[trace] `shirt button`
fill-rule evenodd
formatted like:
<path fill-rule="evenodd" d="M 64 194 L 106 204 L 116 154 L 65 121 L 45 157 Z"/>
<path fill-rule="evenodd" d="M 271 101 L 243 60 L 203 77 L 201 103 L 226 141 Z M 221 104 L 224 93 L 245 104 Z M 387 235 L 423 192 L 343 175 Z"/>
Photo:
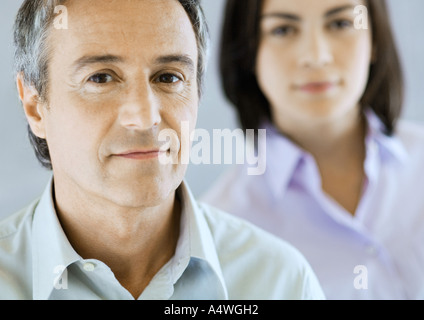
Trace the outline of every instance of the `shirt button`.
<path fill-rule="evenodd" d="M 369 254 L 367 255 L 375 256 L 377 254 L 378 250 L 374 245 L 369 245 L 368 247 L 367 245 L 366 252 Z"/>
<path fill-rule="evenodd" d="M 88 262 L 84 264 L 83 267 L 85 271 L 90 272 L 94 271 L 95 267 L 96 266 L 92 263 Z"/>

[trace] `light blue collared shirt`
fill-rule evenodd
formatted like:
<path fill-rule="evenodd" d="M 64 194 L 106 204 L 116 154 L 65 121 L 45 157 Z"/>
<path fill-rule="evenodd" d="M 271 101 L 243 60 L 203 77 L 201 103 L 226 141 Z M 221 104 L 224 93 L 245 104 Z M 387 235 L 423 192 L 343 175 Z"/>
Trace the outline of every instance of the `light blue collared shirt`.
<path fill-rule="evenodd" d="M 383 125 L 376 115 L 368 109 L 366 115 L 369 130 L 366 139 L 366 159 L 364 165 L 366 178 L 360 203 L 354 217 L 322 191 L 320 173 L 314 158 L 277 131 L 274 127 L 268 126 L 266 139 L 266 173 L 261 176 L 248 176 L 246 167 L 240 166 L 230 170 L 200 199 L 218 208 L 248 220 L 292 244 L 302 252 L 316 273 L 328 299 L 424 299 L 424 127 L 401 120 L 395 135 L 390 137 L 383 133 Z"/>
<path fill-rule="evenodd" d="M 177 191 L 183 205 L 181 218 L 180 235 L 174 257 L 156 274 L 139 299 L 217 300 L 230 299 L 323 299 L 324 295 L 318 282 L 308 263 L 298 251 L 289 245 L 245 222 L 208 206 L 195 201 L 184 181 Z M 132 295 L 118 282 L 110 268 L 102 262 L 94 259 L 84 260 L 73 248 L 66 236 L 57 217 L 52 197 L 52 179 L 41 198 L 25 209 L 0 223 L 0 299 L 87 299 L 128 300 L 133 299 Z"/>

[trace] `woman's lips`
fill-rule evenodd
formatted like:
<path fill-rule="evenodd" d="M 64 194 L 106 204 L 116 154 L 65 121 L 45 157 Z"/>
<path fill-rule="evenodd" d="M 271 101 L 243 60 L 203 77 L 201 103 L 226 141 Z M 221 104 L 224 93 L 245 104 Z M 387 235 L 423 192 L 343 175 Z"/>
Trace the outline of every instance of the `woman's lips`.
<path fill-rule="evenodd" d="M 324 93 L 334 88 L 338 85 L 336 82 L 332 82 L 325 81 L 321 82 L 312 82 L 302 85 L 297 86 L 298 90 L 308 93 L 315 94 Z"/>

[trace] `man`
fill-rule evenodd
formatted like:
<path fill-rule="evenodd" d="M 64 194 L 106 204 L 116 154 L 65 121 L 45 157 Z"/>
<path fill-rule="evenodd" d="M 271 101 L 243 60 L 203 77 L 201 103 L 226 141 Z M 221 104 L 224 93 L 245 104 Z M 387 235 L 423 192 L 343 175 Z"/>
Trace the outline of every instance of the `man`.
<path fill-rule="evenodd" d="M 189 123 L 191 131 L 195 128 L 204 70 L 208 30 L 198 1 L 180 0 L 130 0 L 126 1 L 84 0 L 62 1 L 25 0 L 18 14 L 15 29 L 17 87 L 29 125 L 31 141 L 42 164 L 53 171 L 52 179 L 41 198 L 28 207 L 0 224 L 0 298 L 15 299 L 304 299 L 324 298 L 321 289 L 307 262 L 296 250 L 251 225 L 195 201 L 183 180 L 187 166 L 181 161 L 165 161 L 171 159 L 181 159 L 181 123 Z M 175 132 L 178 138 L 165 141 L 159 138 L 164 131 Z"/>

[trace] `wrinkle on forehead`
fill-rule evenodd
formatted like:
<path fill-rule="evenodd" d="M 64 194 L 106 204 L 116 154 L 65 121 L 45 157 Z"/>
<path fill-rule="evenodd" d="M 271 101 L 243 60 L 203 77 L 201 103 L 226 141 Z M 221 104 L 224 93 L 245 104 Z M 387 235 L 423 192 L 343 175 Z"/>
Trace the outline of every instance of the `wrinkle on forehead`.
<path fill-rule="evenodd" d="M 182 54 L 191 55 L 193 60 L 197 61 L 197 50 L 196 37 L 190 19 L 181 4 L 175 0 L 88 0 L 74 0 L 69 3 L 68 14 L 69 30 L 55 30 L 52 39 L 60 49 L 67 50 L 73 46 L 75 50 L 90 51 L 83 54 L 105 54 L 112 47 L 122 52 L 113 52 L 124 56 L 135 55 L 141 56 L 141 52 L 152 51 L 148 44 L 160 54 Z M 168 52 L 160 52 L 165 50 Z"/>

